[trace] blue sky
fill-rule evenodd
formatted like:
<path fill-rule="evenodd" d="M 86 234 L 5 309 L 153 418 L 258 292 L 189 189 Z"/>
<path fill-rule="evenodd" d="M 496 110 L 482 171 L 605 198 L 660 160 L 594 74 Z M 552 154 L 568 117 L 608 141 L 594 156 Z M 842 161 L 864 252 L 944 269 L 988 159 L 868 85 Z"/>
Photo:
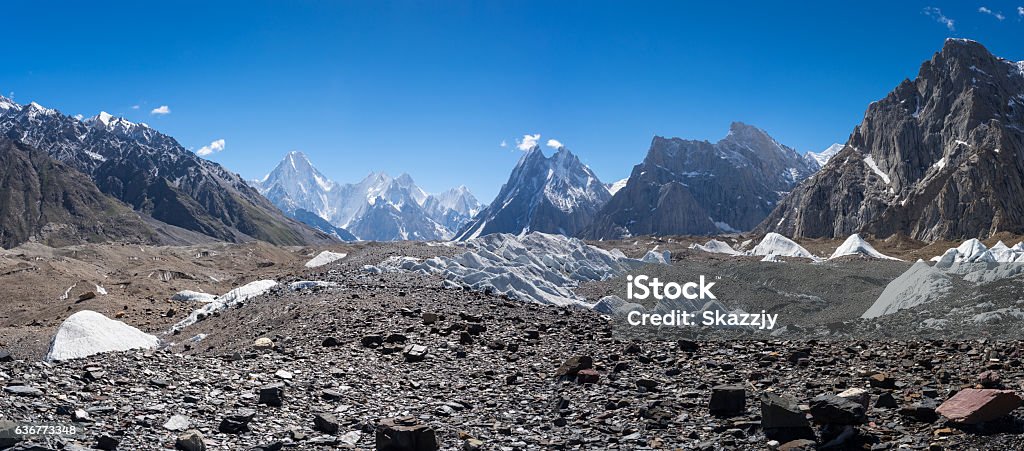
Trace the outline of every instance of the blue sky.
<path fill-rule="evenodd" d="M 150 124 L 195 150 L 223 138 L 223 150 L 207 156 L 250 179 L 264 175 L 290 150 L 303 150 L 326 175 L 341 182 L 356 181 L 371 171 L 408 172 L 429 192 L 465 183 L 485 202 L 491 201 L 520 155 L 514 144 L 525 134 L 541 134 L 542 143 L 554 137 L 580 156 L 607 183 L 624 177 L 643 158 L 653 135 L 718 140 L 734 119 L 762 127 L 781 142 L 804 152 L 845 141 L 869 104 L 909 77 L 951 36 L 977 39 L 998 56 L 1024 61 L 1024 2 L 874 2 L 841 3 L 737 2 L 726 5 L 680 2 L 523 1 L 275 2 L 21 2 L 5 2 L 6 47 L 0 72 L 0 92 L 22 103 L 33 101 L 69 114 L 94 115 L 100 110 Z M 165 105 L 169 114 L 151 113 Z"/>

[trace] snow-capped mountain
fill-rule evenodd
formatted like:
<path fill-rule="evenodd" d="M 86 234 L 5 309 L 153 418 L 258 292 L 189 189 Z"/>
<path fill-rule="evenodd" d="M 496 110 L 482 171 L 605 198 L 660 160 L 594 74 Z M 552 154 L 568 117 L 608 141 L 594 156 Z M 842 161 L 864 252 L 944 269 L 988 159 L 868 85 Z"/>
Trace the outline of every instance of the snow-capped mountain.
<path fill-rule="evenodd" d="M 103 113 L 88 119 L 80 120 L 33 102 L 23 106 L 0 96 L 0 134 L 44 152 L 54 159 L 90 177 L 99 190 L 127 204 L 139 212 L 166 223 L 223 240 L 232 241 L 259 239 L 278 244 L 301 244 L 327 241 L 331 238 L 287 217 L 238 176 L 216 163 L 203 159 L 183 147 L 175 140 L 142 123 L 135 123 Z"/>
<path fill-rule="evenodd" d="M 808 161 L 815 164 L 819 168 L 824 167 L 829 160 L 843 149 L 844 144 L 834 143 L 826 149 L 820 152 L 807 152 L 804 156 Z"/>
<path fill-rule="evenodd" d="M 466 186 L 460 186 L 428 197 L 423 206 L 430 217 L 453 232 L 457 231 L 481 211 L 484 206 L 472 194 Z"/>
<path fill-rule="evenodd" d="M 522 156 L 507 182 L 503 186 L 495 200 L 458 233 L 457 239 L 469 239 L 493 233 L 519 233 L 525 231 L 555 233 L 572 236 L 578 233 L 592 221 L 595 213 L 612 197 L 608 189 L 588 167 L 566 148 L 560 147 L 552 157 L 546 157 L 538 146 L 534 146 Z"/>
<path fill-rule="evenodd" d="M 256 184 L 260 192 L 285 213 L 291 214 L 300 209 L 306 210 L 324 218 L 330 218 L 334 212 L 329 197 L 331 190 L 337 185 L 312 166 L 307 157 L 302 152 L 294 151 L 288 153 L 279 165 Z"/>
<path fill-rule="evenodd" d="M 779 143 L 761 129 L 735 121 L 726 137 L 716 143 L 676 138 L 655 137 L 644 161 L 635 166 L 627 182 L 598 213 L 594 222 L 580 235 L 590 239 L 615 238 L 640 235 L 707 234 L 727 233 L 750 230 L 770 213 L 779 199 L 799 182 L 817 170 L 817 164 L 809 162 L 792 149 Z"/>
<path fill-rule="evenodd" d="M 436 195 L 430 195 L 416 185 L 410 175 L 404 173 L 395 179 L 382 172 L 372 173 L 358 183 L 350 184 L 337 183 L 318 171 L 302 152 L 289 152 L 276 168 L 261 180 L 252 182 L 255 187 L 283 211 L 321 230 L 325 227 L 308 213 L 363 240 L 437 240 L 448 239 L 482 207 L 465 186 Z"/>
<path fill-rule="evenodd" d="M 994 56 L 980 43 L 962 39 L 947 39 L 942 49 L 922 64 L 915 80 L 904 79 L 887 96 L 869 105 L 860 124 L 853 131 L 846 145 L 828 165 L 792 191 L 759 228 L 796 237 L 842 237 L 857 233 L 883 238 L 898 234 L 925 241 L 988 237 L 1001 232 L 1024 234 L 1024 118 L 1024 62 L 1014 62 Z"/>

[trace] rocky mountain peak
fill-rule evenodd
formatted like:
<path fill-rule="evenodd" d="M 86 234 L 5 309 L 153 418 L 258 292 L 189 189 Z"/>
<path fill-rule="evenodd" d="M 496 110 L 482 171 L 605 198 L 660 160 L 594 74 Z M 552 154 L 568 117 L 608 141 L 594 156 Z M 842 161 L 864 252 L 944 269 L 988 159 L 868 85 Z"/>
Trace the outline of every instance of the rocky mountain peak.
<path fill-rule="evenodd" d="M 886 97 L 869 105 L 862 121 L 854 130 L 848 143 L 852 153 L 839 164 L 829 164 L 810 181 L 797 189 L 762 224 L 763 228 L 790 236 L 819 237 L 842 237 L 858 232 L 884 237 L 899 233 L 921 240 L 956 239 L 987 236 L 997 230 L 1020 232 L 1024 217 L 1020 199 L 1024 197 L 1024 176 L 1019 164 L 1024 136 L 1024 79 L 1019 64 L 992 55 L 981 43 L 949 38 L 940 51 L 922 65 L 917 78 L 900 82 Z"/>
<path fill-rule="evenodd" d="M 458 234 L 458 239 L 466 239 L 493 233 L 518 233 L 525 230 L 574 235 L 578 233 L 592 221 L 593 215 L 611 196 L 607 188 L 590 169 L 574 154 L 562 145 L 551 157 L 545 156 L 539 146 L 533 146 L 522 156 L 494 201 Z"/>

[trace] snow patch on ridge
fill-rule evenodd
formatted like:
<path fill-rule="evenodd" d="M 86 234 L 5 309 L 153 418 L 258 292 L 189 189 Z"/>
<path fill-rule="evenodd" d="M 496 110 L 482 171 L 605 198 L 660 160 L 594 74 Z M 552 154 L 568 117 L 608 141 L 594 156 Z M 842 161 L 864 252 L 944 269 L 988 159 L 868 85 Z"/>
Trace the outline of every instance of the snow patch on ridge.
<path fill-rule="evenodd" d="M 877 165 L 872 156 L 868 155 L 863 158 L 865 163 L 886 185 L 890 184 L 890 180 L 889 176 L 882 171 Z"/>

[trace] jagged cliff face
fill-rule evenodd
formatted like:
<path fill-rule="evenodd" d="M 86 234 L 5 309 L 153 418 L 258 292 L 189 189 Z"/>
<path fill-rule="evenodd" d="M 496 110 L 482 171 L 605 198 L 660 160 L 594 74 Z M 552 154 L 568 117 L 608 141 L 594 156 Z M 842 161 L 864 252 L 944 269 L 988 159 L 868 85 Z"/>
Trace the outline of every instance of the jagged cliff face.
<path fill-rule="evenodd" d="M 872 103 L 842 151 L 830 160 L 821 171 L 794 190 L 758 228 L 798 237 L 842 237 L 857 232 L 884 237 L 899 233 L 923 240 L 983 238 L 1001 231 L 1024 234 L 1024 62 L 1012 62 L 993 56 L 979 42 L 950 39 L 934 57 L 923 64 L 915 81 L 906 80 L 882 100 Z"/>
<path fill-rule="evenodd" d="M 560 148 L 550 157 L 546 157 L 539 147 L 534 147 L 524 154 L 493 202 L 481 212 L 459 232 L 456 239 L 468 239 L 494 233 L 519 233 L 525 231 L 556 233 L 571 236 L 576 235 L 592 222 L 598 210 L 611 196 L 607 188 L 588 167 L 566 148 Z"/>
<path fill-rule="evenodd" d="M 587 238 L 610 239 L 636 235 L 707 234 L 751 230 L 770 213 L 782 195 L 816 170 L 816 164 L 804 158 L 791 148 L 781 145 L 762 130 L 742 123 L 733 123 L 727 137 L 715 143 L 675 138 L 655 137 L 645 160 L 634 168 L 628 181 L 598 213 L 594 222 L 582 235 Z"/>

